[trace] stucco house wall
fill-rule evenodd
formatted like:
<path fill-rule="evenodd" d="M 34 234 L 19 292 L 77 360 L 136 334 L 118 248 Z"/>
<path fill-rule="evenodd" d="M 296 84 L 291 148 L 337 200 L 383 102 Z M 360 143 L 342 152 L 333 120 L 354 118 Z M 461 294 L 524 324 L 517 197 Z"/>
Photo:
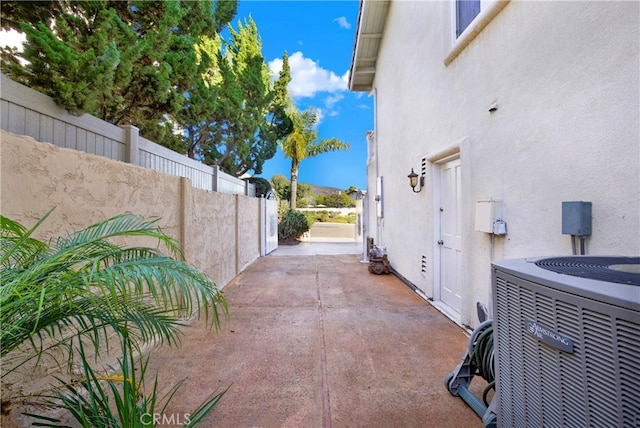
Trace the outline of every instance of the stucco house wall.
<path fill-rule="evenodd" d="M 384 219 L 378 219 L 370 211 L 371 236 L 378 235 L 395 270 L 422 290 L 427 298 L 436 298 L 439 276 L 439 211 L 440 203 L 439 162 L 449 156 L 459 157 L 461 165 L 460 205 L 462 250 L 461 269 L 463 311 L 449 315 L 461 324 L 476 325 L 476 301 L 490 307 L 490 262 L 505 259 L 573 254 L 570 237 L 561 233 L 562 201 L 591 201 L 593 209 L 593 233 L 585 242 L 590 255 L 640 255 L 640 227 L 639 28 L 640 5 L 636 2 L 508 2 L 458 54 L 453 56 L 452 17 L 453 2 L 390 1 L 371 89 L 376 98 L 375 161 L 368 165 L 369 196 L 375 197 L 375 176 L 384 177 Z M 476 201 L 490 198 L 502 200 L 502 216 L 507 224 L 507 236 L 497 236 L 475 230 Z M 418 173 L 425 157 L 426 187 L 416 195 L 408 185 L 407 175 L 413 167 Z M 426 273 L 420 270 L 426 260 Z"/>

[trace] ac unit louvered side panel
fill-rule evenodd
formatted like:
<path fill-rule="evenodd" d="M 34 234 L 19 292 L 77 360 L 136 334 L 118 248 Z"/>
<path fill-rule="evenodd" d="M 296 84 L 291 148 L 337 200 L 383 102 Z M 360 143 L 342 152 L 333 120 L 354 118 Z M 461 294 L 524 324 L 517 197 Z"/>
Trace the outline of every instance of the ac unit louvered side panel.
<path fill-rule="evenodd" d="M 523 366 L 524 372 L 523 381 L 524 387 L 522 391 L 522 398 L 524 402 L 524 407 L 526 416 L 526 423 L 538 426 L 542 426 L 540 407 L 531 397 L 541 397 L 540 383 L 542 376 L 542 372 L 537 368 L 539 365 L 537 343 L 529 338 L 523 336 L 521 341 L 522 345 Z M 536 297 L 534 293 L 526 289 L 519 289 L 520 315 L 519 325 L 524 325 L 525 319 L 535 319 L 537 307 Z"/>
<path fill-rule="evenodd" d="M 585 387 L 584 372 L 582 368 L 583 354 L 582 343 L 574 342 L 574 354 L 567 354 L 560 352 L 553 352 L 558 361 L 558 371 L 559 375 L 557 381 L 560 390 L 558 395 L 550 399 L 557 401 L 562 407 L 561 416 L 563 420 L 562 424 L 557 426 L 579 426 L 586 419 L 585 411 L 577 411 L 584 405 L 585 397 Z M 579 337 L 581 329 L 579 311 L 576 305 L 556 300 L 556 327 L 570 337 Z M 562 401 L 557 399 L 563 397 Z"/>
<path fill-rule="evenodd" d="M 640 354 L 640 325 L 627 320 L 618 320 L 616 324 L 616 335 L 618 342 L 618 363 L 620 370 L 620 385 L 622 426 L 640 426 L 639 402 L 640 392 L 640 377 L 638 373 Z"/>
<path fill-rule="evenodd" d="M 503 320 L 498 326 L 494 321 L 494 329 L 495 341 L 501 344 L 501 352 L 496 355 L 496 367 L 500 368 L 501 377 L 499 382 L 500 394 L 505 397 L 510 397 L 509 399 L 501 399 L 499 412 L 502 418 L 503 426 L 513 426 L 513 418 L 514 412 L 513 405 L 514 401 L 511 397 L 514 397 L 513 377 L 514 369 L 511 365 L 512 361 L 511 356 L 515 354 L 514 345 L 511 335 L 521 336 L 516 327 L 512 325 L 514 320 L 510 316 L 510 309 L 513 304 L 509 298 L 512 291 L 508 282 L 504 278 L 496 277 L 494 285 L 494 296 L 496 303 L 494 307 L 495 314 L 495 318 Z"/>
<path fill-rule="evenodd" d="M 556 354 L 547 352 L 545 348 L 541 347 L 537 340 L 530 336 L 525 339 L 533 344 L 535 350 L 537 359 L 533 365 L 536 370 L 540 372 L 540 395 L 541 399 L 539 405 L 536 409 L 536 420 L 532 423 L 538 426 L 561 426 L 563 413 L 562 404 L 554 399 L 560 392 L 557 374 L 551 371 L 539 370 L 539 366 L 553 367 L 558 365 L 558 359 Z M 554 300 L 547 296 L 543 296 L 536 294 L 534 299 L 535 303 L 536 312 L 527 318 L 538 320 L 544 324 L 549 325 L 555 317 Z"/>
<path fill-rule="evenodd" d="M 588 408 L 590 421 L 596 426 L 605 426 L 610 425 L 612 420 L 602 409 L 611 410 L 618 414 L 615 377 L 616 373 L 614 348 L 614 341 L 612 337 L 612 321 L 608 315 L 584 309 L 582 321 L 584 328 L 583 338 L 584 342 L 585 363 Z"/>
<path fill-rule="evenodd" d="M 498 424 L 502 427 L 524 427 L 587 426 L 592 427 L 635 426 L 639 422 L 640 382 L 638 374 L 638 362 L 640 358 L 640 326 L 632 321 L 639 313 L 555 290 L 499 272 L 494 275 L 494 299 L 497 367 L 497 379 L 499 395 Z M 527 319 L 535 321 L 573 340 L 573 352 L 566 352 L 546 344 L 526 332 L 524 326 Z"/>

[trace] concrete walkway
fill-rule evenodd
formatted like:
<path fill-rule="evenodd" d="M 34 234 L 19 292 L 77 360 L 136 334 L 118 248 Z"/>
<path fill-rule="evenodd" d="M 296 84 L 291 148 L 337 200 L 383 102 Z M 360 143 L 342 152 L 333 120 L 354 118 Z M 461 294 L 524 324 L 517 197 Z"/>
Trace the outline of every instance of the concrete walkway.
<path fill-rule="evenodd" d="M 349 242 L 339 242 L 303 241 L 295 245 L 284 245 L 280 244 L 276 250 L 269 254 L 269 257 L 292 256 L 304 256 L 327 255 L 358 255 L 363 256 L 363 247 L 362 243 L 356 243 L 352 240 Z"/>
<path fill-rule="evenodd" d="M 258 260 L 224 289 L 229 304 L 230 318 L 218 333 L 206 330 L 199 321 L 187 331 L 179 349 L 162 348 L 152 352 L 149 374 L 157 372 L 162 390 L 166 391 L 180 380 L 186 380 L 165 413 L 174 420 L 188 413 L 211 394 L 231 386 L 219 404 L 199 426 L 206 427 L 461 427 L 483 427 L 480 418 L 458 398 L 450 395 L 444 387 L 444 378 L 459 362 L 467 345 L 468 338 L 461 329 L 433 308 L 394 276 L 370 274 L 357 254 L 319 255 L 337 247 L 329 244 L 308 251 L 316 255 L 285 255 L 279 250 Z"/>

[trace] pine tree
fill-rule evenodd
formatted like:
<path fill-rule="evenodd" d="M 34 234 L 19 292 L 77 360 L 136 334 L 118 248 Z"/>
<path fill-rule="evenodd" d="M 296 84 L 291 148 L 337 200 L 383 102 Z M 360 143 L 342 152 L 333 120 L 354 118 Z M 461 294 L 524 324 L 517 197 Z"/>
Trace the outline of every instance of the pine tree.
<path fill-rule="evenodd" d="M 280 141 L 287 136 L 293 131 L 293 121 L 288 112 L 291 105 L 289 92 L 288 91 L 288 86 L 292 79 L 288 59 L 288 53 L 285 51 L 283 55 L 283 62 L 281 71 L 280 71 L 278 80 L 274 84 L 274 93 L 271 110 L 271 115 L 270 130 L 274 133 L 273 140 Z"/>
<path fill-rule="evenodd" d="M 3 71 L 14 79 L 51 96 L 57 102 L 73 114 L 89 113 L 117 125 L 131 123 L 139 127 L 142 135 L 168 147 L 183 151 L 182 137 L 174 134 L 174 117 L 186 102 L 186 94 L 200 80 L 195 43 L 202 36 L 212 36 L 231 20 L 237 9 L 237 1 L 205 1 L 183 2 L 176 0 L 154 1 L 80 1 L 60 0 L 47 2 L 34 2 L 31 9 L 18 2 L 3 2 L 3 28 L 19 28 L 27 34 L 27 41 L 21 57 L 28 62 L 23 65 L 3 49 Z"/>
<path fill-rule="evenodd" d="M 187 151 L 190 157 L 201 160 L 208 165 L 216 165 L 229 174 L 239 176 L 249 171 L 260 175 L 264 162 L 275 155 L 278 142 L 291 131 L 291 122 L 286 113 L 287 85 L 291 79 L 288 70 L 272 85 L 269 71 L 261 52 L 261 42 L 255 22 L 250 19 L 238 23 L 237 30 L 230 28 L 230 41 L 223 41 L 218 37 L 214 39 L 203 38 L 197 48 L 203 65 L 209 58 L 207 68 L 201 71 L 202 80 L 189 95 L 189 103 L 180 116 L 185 124 Z"/>

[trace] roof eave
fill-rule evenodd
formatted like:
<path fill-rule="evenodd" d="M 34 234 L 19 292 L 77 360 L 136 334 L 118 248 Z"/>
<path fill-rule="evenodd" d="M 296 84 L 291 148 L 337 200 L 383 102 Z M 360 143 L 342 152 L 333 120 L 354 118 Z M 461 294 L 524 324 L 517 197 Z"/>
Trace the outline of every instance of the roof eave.
<path fill-rule="evenodd" d="M 375 64 L 377 60 L 378 50 L 379 44 L 382 38 L 382 34 L 390 0 L 361 0 L 360 2 L 354 46 L 349 76 L 348 86 L 351 91 L 361 91 L 368 92 L 372 90 L 375 77 Z M 369 63 L 364 66 L 363 63 Z"/>

